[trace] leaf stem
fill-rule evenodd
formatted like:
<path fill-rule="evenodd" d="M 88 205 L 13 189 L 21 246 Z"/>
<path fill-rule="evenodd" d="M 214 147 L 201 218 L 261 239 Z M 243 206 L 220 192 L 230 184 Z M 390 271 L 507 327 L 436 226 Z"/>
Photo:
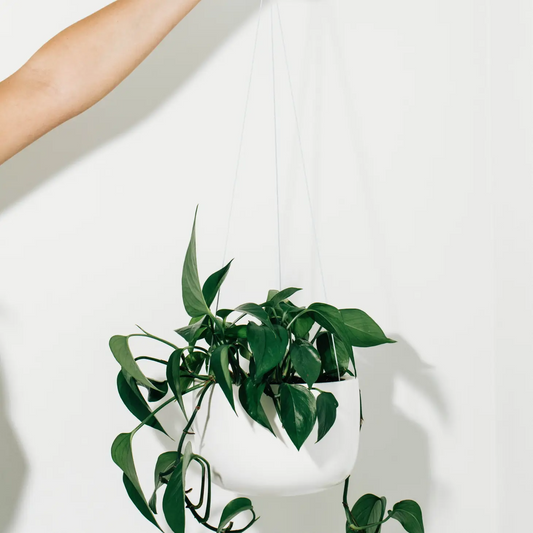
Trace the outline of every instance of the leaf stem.
<path fill-rule="evenodd" d="M 211 380 L 202 385 L 203 389 L 200 395 L 196 406 L 187 424 L 183 430 L 182 435 L 179 442 L 178 449 L 178 456 L 181 457 L 183 445 L 186 437 L 200 409 L 203 400 L 206 394 L 210 387 L 215 383 Z"/>
<path fill-rule="evenodd" d="M 128 335 L 128 338 L 135 337 L 145 337 L 153 339 L 165 344 L 171 347 L 175 350 L 178 350 L 178 347 L 172 343 L 169 342 L 165 340 L 150 334 L 146 332 L 141 328 L 138 325 L 137 327 L 143 331 L 143 335 L 138 333 Z"/>
<path fill-rule="evenodd" d="M 135 361 L 145 360 L 149 360 L 155 362 L 165 365 L 169 364 L 167 362 L 167 361 L 160 359 L 155 358 L 148 356 L 140 356 L 135 358 Z"/>
<path fill-rule="evenodd" d="M 161 410 L 168 405 L 173 402 L 177 399 L 173 397 L 166 401 L 157 408 L 146 417 L 131 433 L 132 437 L 139 430 L 152 418 Z"/>

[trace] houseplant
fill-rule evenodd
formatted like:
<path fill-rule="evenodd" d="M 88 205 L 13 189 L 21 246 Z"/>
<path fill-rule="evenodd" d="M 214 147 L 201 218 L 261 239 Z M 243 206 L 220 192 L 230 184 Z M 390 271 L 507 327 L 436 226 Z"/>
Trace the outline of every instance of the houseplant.
<path fill-rule="evenodd" d="M 233 411 L 239 404 L 255 428 L 275 434 L 273 422 L 276 417 L 281 423 L 276 436 L 290 438 L 291 448 L 285 443 L 285 449 L 302 451 L 303 445 L 319 446 L 335 425 L 340 403 L 334 393 L 326 390 L 331 383 L 347 383 L 358 399 L 357 375 L 352 346 L 367 347 L 393 342 L 367 314 L 357 309 L 338 309 L 325 303 L 314 303 L 306 307 L 298 307 L 288 299 L 300 289 L 292 288 L 270 292 L 263 304 L 247 303 L 232 309 L 212 310 L 212 305 L 228 273 L 231 262 L 210 276 L 202 286 L 198 277 L 196 250 L 196 215 L 184 264 L 182 278 L 183 303 L 191 319 L 189 324 L 175 331 L 184 339 L 186 346 L 182 347 L 144 331 L 126 336 L 115 335 L 110 341 L 111 351 L 121 367 L 117 380 L 119 394 L 126 406 L 141 422 L 132 432 L 119 435 L 112 445 L 112 458 L 123 472 L 123 480 L 129 497 L 144 516 L 157 527 L 157 491 L 166 486 L 162 504 L 164 515 L 171 529 L 177 533 L 185 532 L 185 510 L 189 509 L 194 517 L 212 531 L 229 531 L 234 518 L 240 513 L 251 512 L 251 521 L 241 531 L 248 529 L 256 518 L 249 498 L 237 498 L 227 505 L 217 526 L 210 525 L 212 471 L 209 457 L 195 453 L 188 438 L 209 392 L 211 405 L 215 389 Z M 155 487 L 151 499 L 146 499 L 137 475 L 132 452 L 132 438 L 145 425 L 167 434 L 157 417 L 159 410 L 176 401 L 185 415 L 186 424 L 175 451 L 164 453 L 158 458 L 155 469 Z M 144 337 L 163 343 L 173 350 L 167 360 L 144 356 L 135 358 L 129 346 L 131 337 Z M 350 457 L 338 456 L 345 469 L 334 471 L 325 483 L 312 490 L 319 490 L 342 481 L 352 469 L 358 449 L 354 443 Z M 186 492 L 186 473 L 193 463 L 201 468 L 201 485 L 197 502 L 193 503 Z M 147 377 L 139 365 L 144 358 L 166 366 L 166 381 L 156 381 Z M 357 417 L 351 417 L 351 426 L 358 430 L 359 403 L 347 402 L 347 409 L 357 407 Z M 192 413 L 188 414 L 184 400 L 192 393 L 194 398 Z M 308 441 L 314 428 L 317 444 Z M 275 416 L 266 414 L 269 404 Z M 300 486 L 292 493 L 302 493 Z M 158 403 L 153 410 L 150 403 Z"/>

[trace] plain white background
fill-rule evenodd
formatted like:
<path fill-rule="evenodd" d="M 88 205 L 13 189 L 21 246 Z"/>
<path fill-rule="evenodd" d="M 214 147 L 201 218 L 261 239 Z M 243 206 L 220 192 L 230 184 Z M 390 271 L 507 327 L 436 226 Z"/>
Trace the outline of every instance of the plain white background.
<path fill-rule="evenodd" d="M 356 306 L 368 311 L 398 343 L 357 353 L 365 410 L 361 449 L 350 492 L 352 500 L 367 491 L 385 495 L 391 502 L 410 497 L 423 504 L 427 532 L 525 530 L 533 476 L 531 414 L 532 226 L 532 6 L 527 2 L 379 0 L 280 0 L 329 301 L 341 307 Z M 258 5 L 250 0 L 204 0 L 150 58 L 109 97 L 82 116 L 56 130 L 0 167 L 0 533 L 125 531 L 148 532 L 152 528 L 130 505 L 108 451 L 115 434 L 132 429 L 136 422 L 120 403 L 115 388 L 117 366 L 106 347 L 110 335 L 133 332 L 135 323 L 172 340 L 174 328 L 186 323 L 180 292 L 181 269 L 195 206 L 200 203 L 198 234 L 200 271 L 203 278 L 221 265 Z M 225 306 L 263 299 L 267 290 L 278 285 L 269 18 L 268 4 L 263 19 L 227 253 L 236 259 L 221 300 Z M 299 303 L 324 300 L 279 35 L 277 39 L 283 285 L 305 287 Z M 9 75 L 54 33 L 107 3 L 103 0 L 65 1 L 4 0 L 0 6 L 0 79 Z M 340 487 L 323 494 L 283 500 L 262 497 L 255 502 L 261 518 L 253 533 L 344 532 Z M 137 449 L 142 479 L 150 483 L 153 459 L 165 444 L 148 433 L 139 436 Z"/>

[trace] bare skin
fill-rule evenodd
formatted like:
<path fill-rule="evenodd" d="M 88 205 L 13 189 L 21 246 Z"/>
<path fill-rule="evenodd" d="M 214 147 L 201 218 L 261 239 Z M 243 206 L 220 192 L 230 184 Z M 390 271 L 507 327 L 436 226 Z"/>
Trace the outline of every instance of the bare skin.
<path fill-rule="evenodd" d="M 64 30 L 46 44 L 20 69 L 0 84 L 0 165 L 47 132 L 91 107 L 109 93 L 132 72 L 191 10 L 201 0 L 119 0 Z"/>

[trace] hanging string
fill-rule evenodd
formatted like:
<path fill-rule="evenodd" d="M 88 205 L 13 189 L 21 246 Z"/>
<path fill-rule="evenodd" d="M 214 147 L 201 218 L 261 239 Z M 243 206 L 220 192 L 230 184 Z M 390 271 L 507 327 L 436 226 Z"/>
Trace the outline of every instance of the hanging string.
<path fill-rule="evenodd" d="M 289 64 L 284 32 L 279 5 L 276 3 L 277 12 L 284 58 L 287 74 L 292 106 L 295 122 L 303 173 L 306 189 L 307 200 L 311 218 L 312 228 L 320 274 L 321 278 L 322 288 L 326 302 L 328 301 L 328 298 L 321 254 L 316 223 L 311 198 L 306 162 L 304 154 L 302 139 L 297 110 L 295 100 L 291 75 Z"/>
<path fill-rule="evenodd" d="M 281 14 L 277 1 L 276 5 L 282 45 L 292 105 L 295 122 L 300 153 L 308 203 L 311 219 L 313 234 L 321 279 L 325 301 L 328 302 L 328 298 L 324 272 L 321 253 L 318 236 L 317 228 L 311 198 L 309 183 L 301 133 L 296 106 L 289 63 Z M 337 369 L 338 379 L 340 382 L 341 378 L 335 339 L 334 334 L 329 334 L 334 354 Z"/>
<path fill-rule="evenodd" d="M 271 46 L 272 68 L 272 78 L 273 88 L 272 92 L 273 98 L 273 112 L 274 134 L 275 177 L 276 191 L 277 236 L 278 246 L 278 281 L 279 289 L 282 290 L 282 265 L 281 242 L 280 206 L 279 170 L 278 144 L 277 123 L 276 81 L 275 55 L 274 38 L 274 6 L 278 7 L 278 14 L 279 12 L 279 8 L 276 0 L 271 0 Z"/>
<path fill-rule="evenodd" d="M 259 32 L 263 9 L 263 0 L 260 0 L 254 40 L 250 72 L 247 85 L 247 90 L 240 136 L 236 166 L 232 189 L 229 212 L 228 215 L 224 249 L 223 251 L 222 268 L 225 264 L 227 254 L 230 229 L 234 206 L 236 189 L 240 167 L 245 128 L 247 119 L 252 82 L 254 69 L 255 65 Z M 219 310 L 220 290 L 217 295 L 216 309 Z"/>

